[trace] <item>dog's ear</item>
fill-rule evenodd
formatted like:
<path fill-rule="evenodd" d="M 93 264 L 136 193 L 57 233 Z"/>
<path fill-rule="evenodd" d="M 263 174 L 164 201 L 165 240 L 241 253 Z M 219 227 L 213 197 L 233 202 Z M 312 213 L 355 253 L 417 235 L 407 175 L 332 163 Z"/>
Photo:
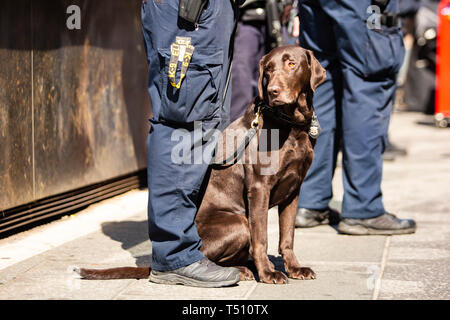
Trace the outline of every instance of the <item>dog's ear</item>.
<path fill-rule="evenodd" d="M 313 91 L 314 92 L 317 87 L 323 82 L 325 81 L 326 77 L 326 71 L 315 57 L 312 51 L 308 50 L 305 49 L 311 71 L 310 82 L 310 86 Z"/>
<path fill-rule="evenodd" d="M 264 78 L 264 61 L 266 56 L 263 56 L 260 61 L 259 76 L 258 85 L 259 97 L 261 101 L 264 100 Z"/>

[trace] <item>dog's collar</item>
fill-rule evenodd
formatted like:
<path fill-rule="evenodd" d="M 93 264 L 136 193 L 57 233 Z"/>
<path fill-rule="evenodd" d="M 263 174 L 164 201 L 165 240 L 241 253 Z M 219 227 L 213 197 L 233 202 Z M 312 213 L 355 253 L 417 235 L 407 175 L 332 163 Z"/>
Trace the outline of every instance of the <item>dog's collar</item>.
<path fill-rule="evenodd" d="M 307 125 L 297 123 L 291 120 L 290 116 L 282 111 L 278 108 L 270 108 L 263 100 L 262 102 L 257 96 L 254 101 L 255 107 L 254 109 L 255 117 L 243 141 L 232 155 L 221 162 L 217 162 L 215 156 L 213 158 L 210 164 L 217 167 L 233 165 L 239 161 L 250 142 L 257 134 L 259 125 L 259 119 L 262 113 L 263 114 L 269 115 L 276 120 L 292 127 L 307 128 Z M 316 115 L 314 111 L 309 127 L 309 136 L 313 139 L 317 139 L 320 134 L 321 129 Z"/>
<path fill-rule="evenodd" d="M 254 111 L 256 115 L 259 109 L 261 113 L 268 116 L 277 121 L 285 125 L 292 127 L 301 128 L 307 129 L 309 125 L 309 134 L 313 139 L 317 139 L 320 134 L 321 129 L 316 115 L 314 111 L 310 124 L 301 124 L 296 122 L 292 120 L 290 116 L 281 110 L 281 108 L 275 108 L 271 107 L 263 100 L 256 96 L 255 100 L 255 106 Z"/>

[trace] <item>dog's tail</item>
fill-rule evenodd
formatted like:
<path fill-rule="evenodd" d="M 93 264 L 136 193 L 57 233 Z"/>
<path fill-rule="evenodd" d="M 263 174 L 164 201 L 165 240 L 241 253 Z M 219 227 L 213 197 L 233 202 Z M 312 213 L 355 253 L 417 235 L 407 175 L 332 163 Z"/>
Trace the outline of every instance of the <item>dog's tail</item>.
<path fill-rule="evenodd" d="M 84 268 L 74 267 L 73 270 L 76 273 L 83 279 L 94 280 L 100 280 L 123 279 L 146 279 L 149 277 L 151 268 L 147 267 L 123 267 L 107 269 L 88 269 Z"/>

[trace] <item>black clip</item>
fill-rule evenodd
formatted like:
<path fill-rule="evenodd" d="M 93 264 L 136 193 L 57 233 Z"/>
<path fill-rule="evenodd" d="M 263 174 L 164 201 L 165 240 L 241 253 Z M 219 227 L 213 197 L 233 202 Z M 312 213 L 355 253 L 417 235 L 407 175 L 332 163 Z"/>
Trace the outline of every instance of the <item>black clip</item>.
<path fill-rule="evenodd" d="M 198 26 L 198 22 L 204 7 L 208 0 L 180 0 L 179 3 L 179 9 L 178 16 L 183 19 L 191 23 L 197 28 Z"/>

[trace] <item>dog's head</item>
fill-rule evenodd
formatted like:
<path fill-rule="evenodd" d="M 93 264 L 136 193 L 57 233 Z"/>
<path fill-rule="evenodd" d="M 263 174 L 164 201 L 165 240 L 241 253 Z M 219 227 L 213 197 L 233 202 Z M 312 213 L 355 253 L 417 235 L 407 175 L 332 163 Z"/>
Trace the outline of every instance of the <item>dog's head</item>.
<path fill-rule="evenodd" d="M 325 80 L 326 76 L 325 70 L 314 56 L 312 51 L 304 49 L 298 46 L 292 45 L 275 48 L 271 51 L 260 60 L 260 72 L 258 84 L 259 94 L 260 99 L 266 101 L 270 107 L 280 107 L 293 106 L 297 107 L 298 118 L 303 118 L 299 115 L 312 113 L 312 96 L 315 89 L 319 85 Z M 305 119 L 297 119 L 301 121 Z"/>

